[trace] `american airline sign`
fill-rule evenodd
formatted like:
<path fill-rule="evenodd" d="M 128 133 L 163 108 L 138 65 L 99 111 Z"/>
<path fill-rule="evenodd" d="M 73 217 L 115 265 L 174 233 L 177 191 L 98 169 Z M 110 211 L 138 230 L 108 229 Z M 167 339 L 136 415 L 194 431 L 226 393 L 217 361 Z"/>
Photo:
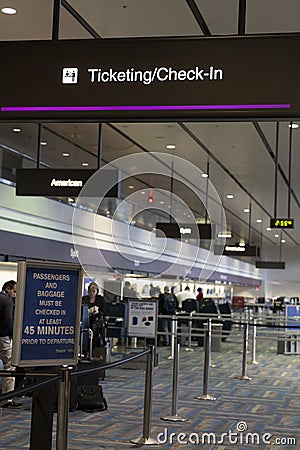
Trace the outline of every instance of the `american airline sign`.
<path fill-rule="evenodd" d="M 73 196 L 78 196 L 81 190 L 85 184 L 95 172 L 95 170 L 81 169 L 17 169 L 16 195 L 29 196 L 60 196 L 64 197 Z M 90 189 L 86 195 L 90 197 L 119 197 L 118 171 L 110 169 L 101 169 L 101 179 L 103 183 L 95 185 L 96 190 Z M 104 186 L 112 185 L 114 180 L 116 182 L 108 192 L 103 191 Z"/>

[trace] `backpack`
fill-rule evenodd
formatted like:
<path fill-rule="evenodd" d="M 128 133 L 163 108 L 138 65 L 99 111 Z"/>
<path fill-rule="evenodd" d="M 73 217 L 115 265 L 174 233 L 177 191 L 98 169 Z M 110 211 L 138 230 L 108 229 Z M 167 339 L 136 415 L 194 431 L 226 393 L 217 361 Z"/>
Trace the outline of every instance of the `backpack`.
<path fill-rule="evenodd" d="M 176 301 L 173 295 L 171 294 L 164 294 L 163 303 L 163 313 L 166 314 L 170 315 L 175 313 L 176 309 Z"/>

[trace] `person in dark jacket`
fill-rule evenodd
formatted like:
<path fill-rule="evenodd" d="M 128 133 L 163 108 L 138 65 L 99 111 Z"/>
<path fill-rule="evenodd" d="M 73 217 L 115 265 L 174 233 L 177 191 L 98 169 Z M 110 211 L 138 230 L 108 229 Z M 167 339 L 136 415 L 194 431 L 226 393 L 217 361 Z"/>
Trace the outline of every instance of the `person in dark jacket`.
<path fill-rule="evenodd" d="M 88 287 L 88 295 L 82 296 L 82 303 L 83 307 L 82 312 L 82 325 L 83 329 L 91 329 L 93 333 L 92 352 L 93 350 L 93 356 L 97 356 L 97 349 L 101 346 L 105 346 L 105 340 L 106 324 L 104 318 L 104 310 L 105 300 L 103 296 L 99 294 L 99 290 L 98 286 L 96 282 L 91 282 Z M 87 339 L 87 334 L 83 338 L 83 350 L 85 356 L 89 353 L 89 343 Z M 89 311 L 85 314 L 85 308 Z M 92 355 L 89 355 L 90 358 Z"/>
<path fill-rule="evenodd" d="M 13 280 L 9 280 L 4 284 L 0 293 L 0 358 L 2 361 L 4 370 L 13 370 L 13 367 L 11 366 L 12 352 L 13 323 L 13 299 L 16 295 L 16 282 Z M 14 390 L 15 382 L 15 377 L 3 377 L 2 382 L 2 394 L 10 392 Z M 2 407 L 17 407 L 22 405 L 22 403 L 18 403 L 12 399 L 0 405 Z"/>

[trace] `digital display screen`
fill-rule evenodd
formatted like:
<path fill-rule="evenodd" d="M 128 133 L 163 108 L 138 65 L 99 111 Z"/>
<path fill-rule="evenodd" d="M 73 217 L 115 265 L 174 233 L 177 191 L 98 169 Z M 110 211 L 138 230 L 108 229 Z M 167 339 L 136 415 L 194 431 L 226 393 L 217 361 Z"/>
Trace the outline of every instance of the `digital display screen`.
<path fill-rule="evenodd" d="M 81 40 L 0 42 L 1 60 L 0 85 L 6 89 L 0 89 L 0 120 L 20 120 L 37 119 L 45 121 L 56 119 L 121 121 L 144 120 L 189 120 L 205 118 L 212 119 L 299 118 L 300 66 L 299 58 L 294 57 L 300 46 L 300 35 L 281 36 L 269 36 L 164 38 Z"/>
<path fill-rule="evenodd" d="M 293 229 L 294 227 L 294 219 L 288 218 L 271 218 L 270 223 L 270 228 L 286 228 Z"/>

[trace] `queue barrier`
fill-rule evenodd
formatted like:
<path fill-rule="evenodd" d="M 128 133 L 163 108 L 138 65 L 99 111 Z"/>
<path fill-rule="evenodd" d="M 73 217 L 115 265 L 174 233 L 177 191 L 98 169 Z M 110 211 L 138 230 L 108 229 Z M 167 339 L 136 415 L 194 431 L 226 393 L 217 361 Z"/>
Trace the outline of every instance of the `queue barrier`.
<path fill-rule="evenodd" d="M 67 366 L 60 367 L 60 374 L 54 374 L 50 371 L 39 372 L 0 371 L 0 376 L 22 376 L 20 375 L 48 378 L 25 387 L 6 394 L 0 395 L 0 402 L 15 397 L 21 396 L 30 391 L 45 387 L 58 380 L 59 382 L 59 403 L 57 421 L 56 450 L 66 450 L 68 437 L 69 386 L 72 376 L 83 375 L 114 367 L 119 366 L 131 360 L 147 355 L 147 359 L 144 400 L 144 411 L 142 436 L 130 442 L 140 445 L 153 445 L 158 443 L 151 436 L 152 402 L 153 377 L 155 346 L 150 346 L 150 348 L 142 352 L 108 364 L 101 366 L 83 370 L 75 370 L 71 367 Z M 233 321 L 234 324 L 244 328 L 243 348 L 242 377 L 236 377 L 242 380 L 247 380 L 251 379 L 247 375 L 247 354 L 249 335 L 249 326 L 254 330 L 258 327 L 271 328 L 276 330 L 292 328 L 293 336 L 298 325 L 285 324 L 281 317 L 280 320 L 262 323 L 246 321 Z M 207 400 L 211 400 L 216 398 L 209 398 L 208 390 L 210 362 L 211 342 L 212 318 L 207 318 L 207 325 L 204 338 L 208 340 L 205 344 L 205 352 L 203 382 L 203 395 L 194 398 Z M 177 402 L 179 359 L 179 353 L 178 336 L 174 335 L 174 340 L 176 349 L 174 354 L 173 373 L 173 382 L 172 415 L 177 417 Z M 40 450 L 41 444 L 37 445 L 31 440 L 30 450 Z M 42 449 L 49 450 L 53 446 L 47 447 L 43 441 Z M 256 334 L 253 333 L 252 336 L 256 338 Z M 32 430 L 36 424 L 32 424 Z M 176 317 L 172 320 L 178 320 Z"/>
<path fill-rule="evenodd" d="M 157 442 L 150 437 L 151 428 L 152 393 L 153 385 L 153 375 L 155 355 L 155 347 L 150 345 L 149 349 L 114 362 L 89 369 L 74 370 L 74 368 L 66 365 L 59 368 L 59 374 L 52 372 L 52 366 L 49 371 L 39 371 L 13 370 L 9 371 L 5 370 L 0 370 L 0 377 L 7 376 L 15 377 L 19 376 L 47 378 L 44 380 L 32 383 L 25 387 L 0 395 L 0 403 L 13 398 L 23 396 L 30 392 L 34 392 L 42 388 L 49 388 L 49 385 L 59 382 L 58 397 L 57 425 L 56 440 L 56 450 L 66 450 L 68 438 L 68 422 L 70 387 L 70 381 L 72 377 L 85 375 L 95 373 L 124 364 L 135 359 L 147 356 L 144 402 L 143 432 L 141 437 L 133 443 L 142 444 L 152 444 Z M 38 421 L 37 415 L 32 414 L 30 442 L 30 450 L 52 450 L 52 442 L 47 441 Z M 43 400 L 41 397 L 38 402 L 40 407 L 44 406 L 44 411 L 41 411 L 42 420 L 49 414 L 48 405 L 43 405 Z M 51 429 L 47 431 L 52 440 L 52 419 L 46 423 L 51 425 Z M 53 417 L 53 407 L 51 413 Z"/>

